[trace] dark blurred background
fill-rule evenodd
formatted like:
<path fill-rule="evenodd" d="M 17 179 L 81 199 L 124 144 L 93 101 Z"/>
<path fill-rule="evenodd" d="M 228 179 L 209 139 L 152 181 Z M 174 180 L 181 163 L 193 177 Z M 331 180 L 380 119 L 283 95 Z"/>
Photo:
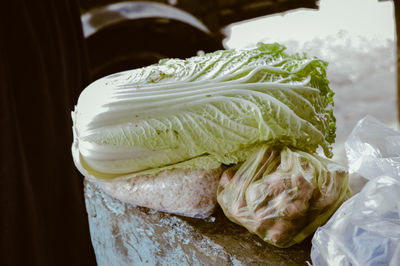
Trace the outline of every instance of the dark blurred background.
<path fill-rule="evenodd" d="M 136 68 L 154 63 L 163 58 L 186 58 L 200 53 L 214 51 L 223 48 L 223 41 L 226 37 L 222 29 L 232 23 L 257 17 L 300 8 L 317 8 L 317 0 L 221 0 L 215 1 L 193 0 L 126 1 L 108 0 L 80 0 L 83 28 L 88 47 L 91 76 L 95 79 L 108 74 L 123 70 Z"/>

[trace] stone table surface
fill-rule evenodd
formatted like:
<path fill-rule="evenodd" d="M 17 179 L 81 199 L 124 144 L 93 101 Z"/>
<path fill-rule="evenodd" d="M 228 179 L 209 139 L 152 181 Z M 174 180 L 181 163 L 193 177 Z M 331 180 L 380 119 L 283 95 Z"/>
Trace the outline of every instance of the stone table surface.
<path fill-rule="evenodd" d="M 284 249 L 275 247 L 264 242 L 258 237 L 249 233 L 246 229 L 229 221 L 218 208 L 211 217 L 204 219 L 189 218 L 155 211 L 150 209 L 124 203 L 109 196 L 100 189 L 95 183 L 85 180 L 85 197 L 93 246 L 95 251 L 98 265 L 219 265 L 307 265 L 306 261 L 310 261 L 311 239 L 310 237 L 300 244 Z"/>

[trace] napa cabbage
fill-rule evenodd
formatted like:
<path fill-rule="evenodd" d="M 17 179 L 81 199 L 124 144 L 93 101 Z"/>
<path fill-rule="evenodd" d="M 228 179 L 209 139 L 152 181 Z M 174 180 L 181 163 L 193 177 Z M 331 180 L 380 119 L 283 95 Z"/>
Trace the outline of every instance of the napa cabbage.
<path fill-rule="evenodd" d="M 318 59 L 296 54 L 292 55 L 285 53 L 285 47 L 279 44 L 258 44 L 256 48 L 240 50 L 235 49 L 219 51 L 186 59 L 165 59 L 156 64 L 107 76 L 92 83 L 81 94 L 75 109 L 72 113 L 74 137 L 72 148 L 75 164 L 84 175 L 99 178 L 122 178 L 174 168 L 197 168 L 212 169 L 224 164 L 234 164 L 244 161 L 259 145 L 286 146 L 313 154 L 320 147 L 329 158 L 332 154 L 331 146 L 335 138 L 335 119 L 333 115 L 333 93 L 330 89 L 326 74 L 327 63 Z"/>

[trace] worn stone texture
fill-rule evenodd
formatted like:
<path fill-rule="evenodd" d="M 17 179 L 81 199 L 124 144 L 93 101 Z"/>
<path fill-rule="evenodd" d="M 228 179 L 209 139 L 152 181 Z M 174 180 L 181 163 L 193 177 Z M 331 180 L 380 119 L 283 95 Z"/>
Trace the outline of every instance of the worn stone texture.
<path fill-rule="evenodd" d="M 140 207 L 122 202 L 109 196 L 99 188 L 97 184 L 85 180 L 85 197 L 93 246 L 95 251 L 98 266 L 127 265 L 306 265 L 306 261 L 311 261 L 309 256 L 311 247 L 310 238 L 306 239 L 302 244 L 283 249 L 269 245 L 256 236 L 251 234 L 245 229 L 229 221 L 219 208 L 211 217 L 204 219 L 189 218 L 155 211 L 147 208 Z"/>

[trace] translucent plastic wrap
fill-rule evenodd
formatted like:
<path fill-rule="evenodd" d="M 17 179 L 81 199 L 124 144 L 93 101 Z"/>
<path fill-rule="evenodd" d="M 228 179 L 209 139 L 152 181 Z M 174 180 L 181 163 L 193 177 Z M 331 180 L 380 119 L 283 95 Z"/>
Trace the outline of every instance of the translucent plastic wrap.
<path fill-rule="evenodd" d="M 349 172 L 358 174 L 370 180 L 381 175 L 387 175 L 395 177 L 400 177 L 400 132 L 399 132 L 388 127 L 371 116 L 366 116 L 364 119 L 360 120 L 349 136 L 345 144 L 346 153 L 348 160 L 349 168 Z"/>
<path fill-rule="evenodd" d="M 328 159 L 300 151 L 284 148 L 280 150 L 262 146 L 240 166 L 233 167 L 225 171 L 221 178 L 217 199 L 227 217 L 232 221 L 247 228 L 251 232 L 256 234 L 265 241 L 279 247 L 287 247 L 300 242 L 313 232 L 327 220 L 338 207 L 350 194 L 348 186 L 348 175 L 345 169 Z"/>
<path fill-rule="evenodd" d="M 368 116 L 359 122 L 349 137 L 345 146 L 351 173 L 361 175 L 370 180 L 363 189 L 356 195 L 344 203 L 332 217 L 327 224 L 317 230 L 312 240 L 311 258 L 314 265 L 400 265 L 400 133 L 387 127 L 375 119 Z"/>
<path fill-rule="evenodd" d="M 96 181 L 105 192 L 121 201 L 165 212 L 196 218 L 206 218 L 212 214 L 217 204 L 216 194 L 220 177 L 223 169 L 219 168 L 210 170 L 196 169 L 198 170 L 180 169 L 173 169 L 160 172 L 156 174 L 143 175 L 128 179 L 101 182 Z"/>

